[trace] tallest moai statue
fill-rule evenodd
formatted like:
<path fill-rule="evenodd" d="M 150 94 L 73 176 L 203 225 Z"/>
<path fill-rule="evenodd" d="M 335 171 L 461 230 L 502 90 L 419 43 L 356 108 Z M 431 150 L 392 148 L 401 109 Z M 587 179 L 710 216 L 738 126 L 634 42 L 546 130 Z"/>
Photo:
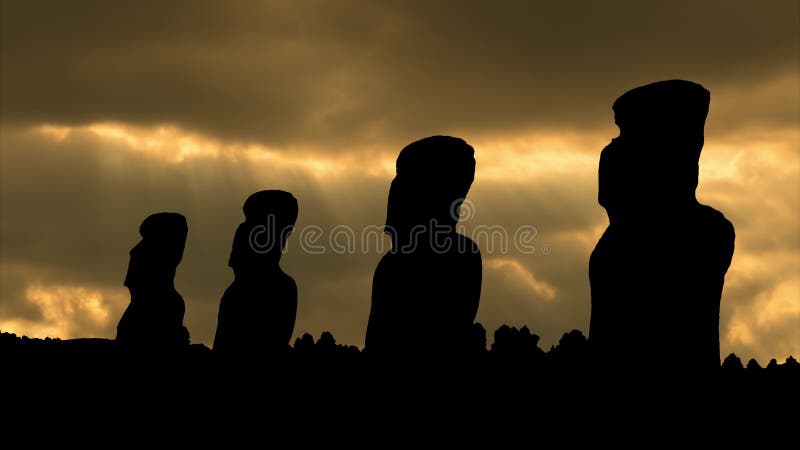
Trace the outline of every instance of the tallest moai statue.
<path fill-rule="evenodd" d="M 702 85 L 682 80 L 669 80 L 650 84 L 631 90 L 618 98 L 613 107 L 620 133 L 600 154 L 598 202 L 607 210 L 610 223 L 593 252 L 590 261 L 591 305 L 590 342 L 598 362 L 613 365 L 650 365 L 655 362 L 690 368 L 719 367 L 719 308 L 724 279 L 734 251 L 734 229 L 730 222 L 718 211 L 697 201 L 695 193 L 698 183 L 698 161 L 704 142 L 704 127 L 711 95 Z"/>

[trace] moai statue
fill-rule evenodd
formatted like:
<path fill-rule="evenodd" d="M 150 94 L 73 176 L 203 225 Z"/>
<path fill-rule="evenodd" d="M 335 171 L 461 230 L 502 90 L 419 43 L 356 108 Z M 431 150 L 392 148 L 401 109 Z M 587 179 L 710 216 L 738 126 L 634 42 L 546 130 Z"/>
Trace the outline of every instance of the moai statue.
<path fill-rule="evenodd" d="M 590 343 L 596 362 L 611 366 L 658 366 L 692 368 L 719 367 L 719 309 L 725 274 L 731 262 L 734 248 L 734 227 L 721 213 L 697 201 L 695 193 L 698 183 L 698 162 L 704 142 L 704 126 L 710 103 L 710 93 L 701 85 L 687 81 L 671 80 L 646 85 L 629 91 L 616 100 L 613 107 L 620 133 L 601 153 L 599 168 L 599 203 L 606 209 L 610 223 L 593 252 L 590 260 L 591 306 Z"/>
<path fill-rule="evenodd" d="M 267 190 L 254 193 L 245 202 L 243 207 L 245 220 L 236 230 L 228 265 L 233 269 L 235 280 L 226 290 L 221 300 L 218 317 L 218 323 L 213 350 L 225 354 L 253 355 L 258 354 L 273 355 L 287 350 L 294 328 L 297 308 L 297 287 L 294 279 L 281 270 L 280 260 L 288 238 L 292 231 L 298 215 L 298 203 L 291 193 L 278 190 Z"/>
<path fill-rule="evenodd" d="M 122 317 L 117 327 L 117 342 L 127 347 L 145 350 L 168 350 L 189 347 L 189 332 L 183 325 L 185 306 L 183 298 L 175 289 L 174 280 L 177 268 L 182 258 L 188 231 L 187 223 L 185 217 L 176 213 L 158 213 L 147 217 L 140 227 L 139 232 L 142 237 L 141 241 L 131 249 L 128 271 L 124 284 L 129 290 L 131 295 L 131 302 Z"/>
<path fill-rule="evenodd" d="M 371 354 L 410 354 L 444 355 L 468 352 L 472 347 L 472 326 L 477 313 L 480 297 L 482 270 L 480 251 L 474 241 L 455 232 L 461 205 L 473 181 L 475 169 L 474 149 L 461 139 L 445 136 L 433 136 L 412 143 L 401 151 L 396 164 L 397 173 L 390 187 L 385 231 L 391 238 L 392 248 L 380 261 L 374 273 L 371 308 L 364 349 Z"/>

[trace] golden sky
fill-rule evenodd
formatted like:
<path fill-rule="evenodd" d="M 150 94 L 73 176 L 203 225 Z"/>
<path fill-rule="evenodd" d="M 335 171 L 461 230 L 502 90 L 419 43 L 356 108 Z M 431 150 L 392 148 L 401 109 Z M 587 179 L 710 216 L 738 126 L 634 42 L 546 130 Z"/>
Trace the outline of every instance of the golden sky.
<path fill-rule="evenodd" d="M 484 282 L 478 319 L 491 330 L 503 323 L 529 326 L 547 348 L 569 329 L 589 330 L 588 256 L 608 221 L 596 198 L 599 151 L 617 134 L 611 106 L 616 97 L 635 86 L 662 79 L 683 78 L 701 83 L 712 92 L 697 198 L 723 212 L 737 228 L 736 251 L 723 294 L 720 330 L 722 352 L 761 360 L 800 355 L 800 15 L 795 1 L 708 1 L 646 5 L 635 1 L 555 5 L 551 2 L 303 2 L 68 2 L 2 1 L 0 21 L 0 329 L 33 336 L 111 337 L 129 298 L 122 283 L 140 222 L 151 213 L 171 210 L 188 216 L 190 236 L 175 284 L 187 303 L 186 323 L 195 342 L 212 342 L 219 298 L 233 277 L 226 263 L 244 199 L 258 189 L 284 189 L 293 192 L 301 205 L 297 227 L 319 226 L 327 232 L 344 223 L 356 230 L 382 225 L 396 155 L 405 144 L 431 134 L 461 136 L 476 149 L 477 172 L 469 197 L 474 211 L 462 224 L 467 235 L 483 226 L 536 227 L 536 253 L 486 251 L 495 243 L 479 241 L 484 254 Z M 332 331 L 339 342 L 362 345 L 369 311 L 371 276 L 381 253 L 374 248 L 349 254 L 307 255 L 294 235 L 282 264 L 300 286 L 296 333 Z"/>

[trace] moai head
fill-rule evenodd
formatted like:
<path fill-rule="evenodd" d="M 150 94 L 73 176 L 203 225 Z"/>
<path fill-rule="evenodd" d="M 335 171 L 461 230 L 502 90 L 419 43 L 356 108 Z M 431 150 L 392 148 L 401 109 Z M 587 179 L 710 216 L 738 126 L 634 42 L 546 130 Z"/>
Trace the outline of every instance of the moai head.
<path fill-rule="evenodd" d="M 695 192 L 698 181 L 698 162 L 704 142 L 704 127 L 709 108 L 710 94 L 702 85 L 678 79 L 653 83 L 630 90 L 614 102 L 615 122 L 620 129 L 620 135 L 607 147 L 606 164 L 612 174 L 604 178 L 602 161 L 601 168 L 600 202 L 604 207 L 635 210 L 679 206 L 695 202 Z"/>
<path fill-rule="evenodd" d="M 395 245 L 408 242 L 414 227 L 446 226 L 454 228 L 459 216 L 461 203 L 466 196 L 474 178 L 475 166 L 474 149 L 462 139 L 446 136 L 432 136 L 409 144 L 401 151 L 396 163 L 396 176 L 392 182 L 389 195 L 385 230 Z"/>
<path fill-rule="evenodd" d="M 164 212 L 151 215 L 144 220 L 139 229 L 139 233 L 142 237 L 141 241 L 131 249 L 128 270 L 124 284 L 132 293 L 141 292 L 172 286 L 177 267 L 182 259 L 188 232 L 187 219 L 181 214 Z"/>
<path fill-rule="evenodd" d="M 267 190 L 254 193 L 245 201 L 243 207 L 245 222 L 241 224 L 237 230 L 231 257 L 229 264 L 235 271 L 257 269 L 274 265 L 278 263 L 298 216 L 298 203 L 291 193 L 279 190 Z"/>

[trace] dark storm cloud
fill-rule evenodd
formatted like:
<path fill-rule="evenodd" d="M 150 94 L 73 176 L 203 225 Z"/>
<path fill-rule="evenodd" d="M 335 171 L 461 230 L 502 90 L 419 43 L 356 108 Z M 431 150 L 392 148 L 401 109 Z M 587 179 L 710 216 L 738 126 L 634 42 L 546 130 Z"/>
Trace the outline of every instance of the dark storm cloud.
<path fill-rule="evenodd" d="M 171 123 L 228 139 L 257 140 L 271 145 L 335 143 L 339 146 L 382 143 L 403 144 L 410 138 L 445 131 L 460 135 L 517 130 L 523 128 L 589 128 L 611 123 L 610 102 L 625 90 L 645 82 L 674 77 L 694 79 L 714 90 L 745 90 L 798 70 L 798 4 L 784 1 L 637 2 L 448 2 L 233 2 L 199 1 L 173 2 L 66 2 L 2 1 L 1 78 L 2 120 L 29 123 L 46 122 L 76 124 L 110 120 L 138 124 Z M 761 116 L 787 124 L 784 98 L 757 105 Z M 745 114 L 728 117 L 722 124 L 731 129 L 752 118 Z"/>

